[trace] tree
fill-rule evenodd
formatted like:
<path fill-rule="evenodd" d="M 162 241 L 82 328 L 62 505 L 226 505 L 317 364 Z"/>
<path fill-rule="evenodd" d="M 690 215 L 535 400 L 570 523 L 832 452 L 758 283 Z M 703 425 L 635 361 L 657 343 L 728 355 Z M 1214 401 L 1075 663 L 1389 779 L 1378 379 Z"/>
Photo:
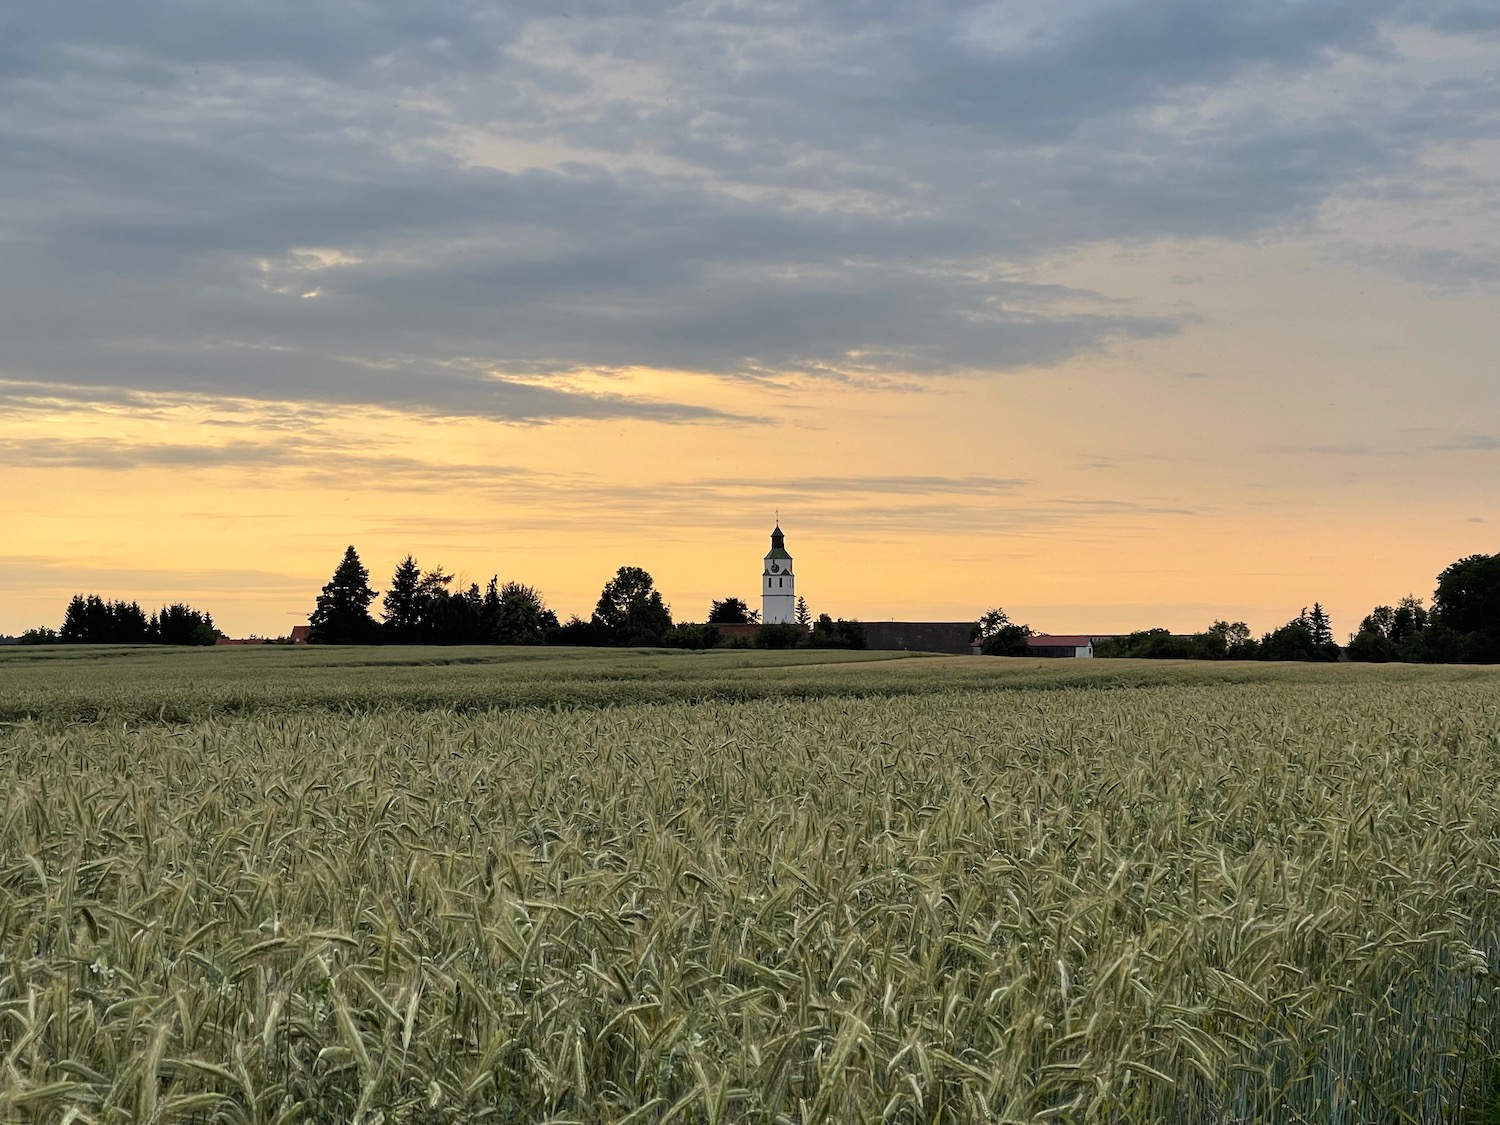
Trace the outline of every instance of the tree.
<path fill-rule="evenodd" d="M 811 633 L 807 639 L 811 647 L 839 649 L 863 649 L 867 647 L 867 637 L 863 624 L 856 620 L 833 619 L 827 614 L 820 614 L 813 623 Z M 768 628 L 763 626 L 762 633 Z"/>
<path fill-rule="evenodd" d="M 1335 644 L 1328 616 L 1319 603 L 1315 601 L 1311 611 L 1304 610 L 1305 619 L 1315 645 L 1322 647 Z"/>
<path fill-rule="evenodd" d="M 1337 661 L 1340 656 L 1339 646 L 1333 642 L 1327 616 L 1322 614 L 1321 607 L 1315 603 L 1316 615 L 1303 608 L 1299 616 L 1273 632 L 1264 635 L 1260 644 L 1261 659 L 1277 661 L 1304 661 L 1327 662 Z"/>
<path fill-rule="evenodd" d="M 422 596 L 424 639 L 430 643 L 443 645 L 478 644 L 487 640 L 483 625 L 483 597 L 476 583 L 451 594 L 444 588 L 453 577 L 438 571 L 424 577 L 424 585 L 430 576 L 434 581 L 427 587 Z"/>
<path fill-rule="evenodd" d="M 1433 600 L 1432 616 L 1435 622 L 1459 636 L 1458 644 L 1464 660 L 1476 662 L 1500 662 L 1500 555 L 1489 556 L 1477 554 L 1455 561 L 1440 574 Z"/>
<path fill-rule="evenodd" d="M 1400 655 L 1399 659 L 1417 659 L 1416 654 L 1421 648 L 1421 635 L 1431 626 L 1431 613 L 1424 607 L 1421 599 L 1409 594 L 1400 600 L 1392 612 L 1387 637 Z"/>
<path fill-rule="evenodd" d="M 755 638 L 755 647 L 769 649 L 786 649 L 796 647 L 807 640 L 807 635 L 801 627 L 791 623 L 769 623 L 760 625 Z M 844 645 L 826 647 L 849 647 Z"/>
<path fill-rule="evenodd" d="M 55 634 L 45 631 L 55 639 L 67 643 L 120 644 L 213 645 L 221 634 L 213 624 L 212 616 L 181 603 L 166 606 L 148 616 L 136 601 L 107 601 L 94 594 L 87 595 L 77 594 L 68 603 L 61 629 Z"/>
<path fill-rule="evenodd" d="M 807 603 L 803 597 L 798 596 L 795 603 L 794 615 L 796 624 L 805 630 L 811 629 L 812 617 Z"/>
<path fill-rule="evenodd" d="M 1147 629 L 1098 641 L 1094 647 L 1095 656 L 1105 658 L 1187 659 L 1207 660 L 1256 658 L 1258 647 L 1245 623 L 1217 620 L 1207 630 L 1188 636 L 1174 634 L 1165 628 Z"/>
<path fill-rule="evenodd" d="M 86 643 L 90 634 L 89 612 L 90 606 L 83 595 L 76 593 L 67 606 L 63 622 L 59 632 L 59 639 L 64 643 Z"/>
<path fill-rule="evenodd" d="M 378 627 L 369 612 L 369 606 L 379 594 L 368 585 L 368 571 L 361 562 L 354 546 L 350 544 L 328 583 L 323 587 L 309 620 L 312 627 L 309 638 L 312 643 L 331 644 L 358 644 L 373 643 L 378 636 Z"/>
<path fill-rule="evenodd" d="M 1246 623 L 1217 620 L 1205 632 L 1192 636 L 1190 644 L 1192 658 L 1199 659 L 1253 659 L 1256 654 L 1256 647 Z"/>
<path fill-rule="evenodd" d="M 714 624 L 698 624 L 682 623 L 664 637 L 664 642 L 667 647 L 695 650 L 710 649 L 717 646 L 721 638 L 720 630 Z"/>
<path fill-rule="evenodd" d="M 421 573 L 415 558 L 409 554 L 397 566 L 392 576 L 390 587 L 384 595 L 383 628 L 384 638 L 388 643 L 409 644 L 418 643 L 422 621 Z"/>
<path fill-rule="evenodd" d="M 996 607 L 985 612 L 979 619 L 971 631 L 971 640 L 986 641 L 999 632 L 1003 628 L 1011 623 L 1009 617 L 1002 608 Z"/>
<path fill-rule="evenodd" d="M 495 617 L 490 638 L 493 643 L 508 645 L 538 645 L 544 643 L 547 629 L 557 625 L 556 615 L 547 608 L 540 593 L 532 587 L 516 582 L 509 582 L 495 590 L 493 578 L 491 584 L 495 598 Z M 490 591 L 486 591 L 486 606 L 489 605 Z"/>
<path fill-rule="evenodd" d="M 724 599 L 712 601 L 707 621 L 711 624 L 749 624 L 759 621 L 759 611 L 751 610 L 741 598 L 729 597 Z"/>
<path fill-rule="evenodd" d="M 212 646 L 221 634 L 214 625 L 211 614 L 200 612 L 185 604 L 177 603 L 163 608 L 153 615 L 148 624 L 148 631 L 157 643 L 168 645 Z"/>
<path fill-rule="evenodd" d="M 1422 661 L 1431 659 L 1433 626 L 1429 612 L 1420 599 L 1408 594 L 1394 607 L 1386 605 L 1377 606 L 1361 622 L 1359 629 L 1350 639 L 1348 652 L 1350 660 L 1368 662 L 1403 661 Z"/>
<path fill-rule="evenodd" d="M 565 623 L 549 628 L 546 632 L 546 643 L 550 645 L 571 646 L 597 646 L 609 643 L 609 639 L 591 620 L 586 620 L 574 613 Z"/>
<path fill-rule="evenodd" d="M 1199 649 L 1195 645 L 1196 637 L 1175 636 L 1167 628 L 1154 628 L 1134 632 L 1125 636 L 1113 637 L 1098 643 L 1093 650 L 1098 658 L 1185 659 L 1193 659 Z M 1214 644 L 1210 641 L 1204 647 L 1205 653 L 1211 652 Z"/>
<path fill-rule="evenodd" d="M 656 589 L 652 577 L 643 568 L 626 566 L 619 568 L 615 576 L 603 588 L 591 622 L 599 636 L 607 639 L 605 643 L 621 645 L 659 645 L 673 626 L 669 609 Z"/>
<path fill-rule="evenodd" d="M 68 604 L 58 638 L 65 643 L 114 644 L 141 644 L 154 642 L 150 621 L 138 603 L 119 600 L 107 602 L 95 594 L 86 595 L 74 595 Z"/>
<path fill-rule="evenodd" d="M 1029 626 L 1013 623 L 1006 612 L 1001 607 L 995 607 L 983 614 L 971 631 L 971 639 L 981 642 L 981 654 L 993 656 L 1027 656 L 1030 651 L 1027 641 L 1033 634 Z"/>

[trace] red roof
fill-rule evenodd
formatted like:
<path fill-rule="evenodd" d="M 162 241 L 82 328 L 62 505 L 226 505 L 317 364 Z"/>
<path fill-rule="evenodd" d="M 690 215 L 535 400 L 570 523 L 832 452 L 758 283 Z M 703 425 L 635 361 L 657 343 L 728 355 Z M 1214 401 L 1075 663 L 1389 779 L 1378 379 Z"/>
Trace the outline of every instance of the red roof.
<path fill-rule="evenodd" d="M 1088 647 L 1092 645 L 1094 638 L 1090 635 L 1049 635 L 1041 634 L 1028 638 L 1028 645 L 1032 647 Z"/>
<path fill-rule="evenodd" d="M 310 625 L 297 625 L 292 628 L 290 636 L 290 640 L 292 644 L 307 643 L 311 629 Z"/>

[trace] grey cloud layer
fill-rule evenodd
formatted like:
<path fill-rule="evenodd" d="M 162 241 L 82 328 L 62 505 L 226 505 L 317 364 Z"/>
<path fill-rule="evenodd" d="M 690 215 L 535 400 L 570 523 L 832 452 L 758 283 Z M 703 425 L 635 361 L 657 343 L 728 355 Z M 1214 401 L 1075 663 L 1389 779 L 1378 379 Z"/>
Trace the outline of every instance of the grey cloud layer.
<path fill-rule="evenodd" d="M 576 4 L 431 2 L 304 5 L 268 0 L 227 7 L 152 0 L 136 6 L 99 1 L 38 6 L 0 18 L 0 99 L 18 109 L 0 117 L 0 378 L 98 389 L 166 391 L 394 407 L 519 419 L 640 416 L 668 421 L 722 418 L 704 407 L 603 397 L 537 384 L 548 372 L 644 364 L 729 378 L 785 369 L 859 376 L 1005 371 L 1177 330 L 1175 320 L 1098 296 L 1027 283 L 1033 259 L 1096 240 L 1248 234 L 1301 218 L 1355 180 L 1409 175 L 1423 143 L 1494 131 L 1496 94 L 1482 82 L 1421 84 L 1359 114 L 1306 98 L 1294 114 L 1234 93 L 1234 109 L 1202 109 L 1227 91 L 1313 81 L 1338 59 L 1400 70 L 1389 35 L 1417 18 L 1451 34 L 1493 34 L 1485 5 L 1263 0 L 1227 5 L 1172 0 L 1048 5 L 933 3 Z"/>

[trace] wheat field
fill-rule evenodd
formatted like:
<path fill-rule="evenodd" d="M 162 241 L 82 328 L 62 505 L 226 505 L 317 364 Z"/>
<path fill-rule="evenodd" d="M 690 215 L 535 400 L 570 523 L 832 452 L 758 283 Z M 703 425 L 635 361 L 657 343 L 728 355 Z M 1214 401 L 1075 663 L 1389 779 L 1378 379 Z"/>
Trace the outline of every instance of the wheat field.
<path fill-rule="evenodd" d="M 87 1122 L 1328 1122 L 1487 1120 L 1500 1034 L 1500 675 L 1473 669 L 1197 667 L 969 659 L 817 662 L 753 653 L 706 662 L 657 654 L 415 656 L 57 653 L 0 659 L 0 1120 Z"/>

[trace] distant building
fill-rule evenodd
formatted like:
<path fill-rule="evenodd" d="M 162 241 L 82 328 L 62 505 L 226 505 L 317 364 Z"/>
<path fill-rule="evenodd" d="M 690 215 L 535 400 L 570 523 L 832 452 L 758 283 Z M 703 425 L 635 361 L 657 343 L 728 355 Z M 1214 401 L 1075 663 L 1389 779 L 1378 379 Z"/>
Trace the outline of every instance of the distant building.
<path fill-rule="evenodd" d="M 1094 654 L 1094 644 L 1100 641 L 1111 639 L 1109 635 L 1056 635 L 1041 634 L 1027 638 L 1031 656 L 1058 658 L 1092 658 Z"/>
<path fill-rule="evenodd" d="M 953 654 L 967 654 L 971 652 L 971 638 L 976 626 L 976 621 L 954 622 L 863 622 L 868 648 L 878 650 L 897 650 L 920 651 Z"/>
<path fill-rule="evenodd" d="M 311 625 L 299 625 L 293 627 L 289 638 L 291 644 L 305 644 L 309 643 L 311 629 Z"/>
<path fill-rule="evenodd" d="M 764 558 L 763 581 L 763 601 L 761 621 L 766 624 L 795 624 L 795 590 L 792 557 L 785 549 L 784 534 L 780 528 L 779 519 L 771 535 L 771 549 Z"/>
<path fill-rule="evenodd" d="M 753 623 L 711 623 L 711 627 L 717 630 L 722 638 L 748 638 L 753 641 L 759 632 L 760 624 Z"/>

